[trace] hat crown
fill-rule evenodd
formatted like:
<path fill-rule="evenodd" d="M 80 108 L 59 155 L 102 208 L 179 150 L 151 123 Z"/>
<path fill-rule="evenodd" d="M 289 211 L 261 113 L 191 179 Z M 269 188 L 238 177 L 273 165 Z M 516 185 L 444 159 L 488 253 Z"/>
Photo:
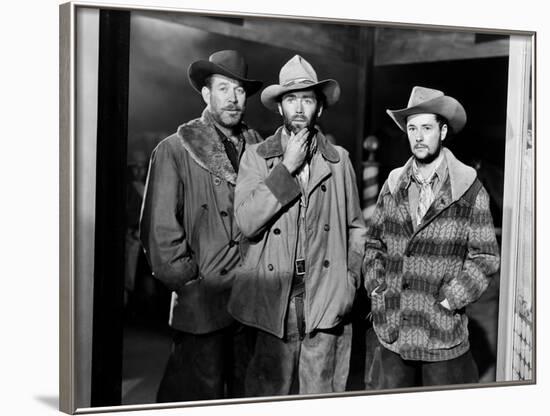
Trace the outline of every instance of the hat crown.
<path fill-rule="evenodd" d="M 418 105 L 436 98 L 444 96 L 444 93 L 441 91 L 424 87 L 414 86 L 409 99 L 407 107 L 412 107 Z"/>
<path fill-rule="evenodd" d="M 299 55 L 295 55 L 281 68 L 279 76 L 279 84 L 286 87 L 291 86 L 297 83 L 306 84 L 316 84 L 318 81 L 317 75 L 311 64 Z"/>
<path fill-rule="evenodd" d="M 221 67 L 234 74 L 246 79 L 248 66 L 245 61 L 243 56 L 237 51 L 233 50 L 221 50 L 223 51 L 218 51 L 210 55 L 209 61 Z"/>

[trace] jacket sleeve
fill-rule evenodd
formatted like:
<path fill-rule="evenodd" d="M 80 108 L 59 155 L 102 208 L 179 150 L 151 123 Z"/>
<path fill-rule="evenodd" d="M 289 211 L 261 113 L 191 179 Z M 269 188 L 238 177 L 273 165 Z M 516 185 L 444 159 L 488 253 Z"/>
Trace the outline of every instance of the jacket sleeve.
<path fill-rule="evenodd" d="M 356 282 L 356 287 L 361 284 L 361 271 L 364 253 L 366 234 L 366 228 L 361 210 L 355 174 L 349 156 L 346 151 L 344 161 L 346 172 L 346 197 L 348 240 L 348 269 L 352 274 Z"/>
<path fill-rule="evenodd" d="M 191 252 L 187 243 L 187 235 L 182 223 L 183 213 L 183 184 L 178 175 L 178 171 L 172 150 L 166 141 L 160 143 L 154 151 L 151 157 L 140 222 L 140 238 L 153 273 L 155 277 L 162 281 L 170 290 L 177 290 L 185 284 L 198 277 L 198 266 L 191 256 Z"/>
<path fill-rule="evenodd" d="M 378 198 L 376 206 L 373 215 L 370 219 L 367 231 L 365 247 L 365 253 L 363 265 L 363 271 L 365 278 L 365 288 L 370 298 L 373 291 L 378 288 L 384 291 L 387 286 L 385 282 L 385 266 L 387 254 L 387 248 L 384 239 L 384 226 L 386 211 L 384 203 L 385 195 L 389 193 L 387 181 L 383 186 Z"/>
<path fill-rule="evenodd" d="M 458 276 L 443 284 L 440 297 L 447 298 L 451 309 L 459 309 L 477 300 L 486 289 L 493 274 L 498 271 L 500 262 L 499 249 L 495 234 L 493 222 L 489 207 L 489 196 L 485 189 L 481 187 L 475 201 L 469 225 L 468 238 L 468 251 L 461 271 Z"/>
<path fill-rule="evenodd" d="M 293 177 L 282 163 L 274 167 L 268 175 L 265 159 L 257 155 L 255 145 L 246 149 L 240 163 L 235 192 L 235 216 L 237 225 L 245 237 L 252 238 L 259 234 L 276 213 L 298 197 L 300 193 L 299 186 Z"/>

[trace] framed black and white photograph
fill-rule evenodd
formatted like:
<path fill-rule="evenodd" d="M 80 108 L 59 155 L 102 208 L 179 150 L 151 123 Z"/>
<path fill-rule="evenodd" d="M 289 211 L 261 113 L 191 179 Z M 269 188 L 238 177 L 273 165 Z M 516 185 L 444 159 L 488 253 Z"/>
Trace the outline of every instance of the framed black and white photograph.
<path fill-rule="evenodd" d="M 59 409 L 70 414 L 216 405 L 216 413 L 235 403 L 245 408 L 253 403 L 360 397 L 368 413 L 368 400 L 414 392 L 426 400 L 444 390 L 466 390 L 480 399 L 488 387 L 513 388 L 536 384 L 535 176 L 537 79 L 545 75 L 535 72 L 537 32 L 491 25 L 449 25 L 436 21 L 381 21 L 360 13 L 361 18 L 270 13 L 259 4 L 250 12 L 179 7 L 71 2 L 59 5 L 60 105 L 60 202 Z"/>

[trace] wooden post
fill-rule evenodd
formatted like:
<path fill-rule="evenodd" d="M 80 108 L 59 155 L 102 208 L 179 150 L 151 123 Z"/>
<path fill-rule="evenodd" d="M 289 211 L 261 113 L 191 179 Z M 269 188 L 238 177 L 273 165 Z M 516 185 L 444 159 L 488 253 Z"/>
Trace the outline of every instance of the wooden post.
<path fill-rule="evenodd" d="M 123 321 L 124 261 L 124 250 L 126 222 L 126 159 L 127 143 L 130 12 L 114 10 L 100 10 L 98 102 L 96 218 L 94 285 L 94 306 L 91 402 L 91 406 L 107 406 L 120 405 L 121 399 Z"/>
<path fill-rule="evenodd" d="M 532 69 L 531 65 L 532 47 L 532 38 L 527 36 L 510 36 L 510 43 L 508 89 L 504 191 L 503 206 L 503 225 L 501 255 L 501 261 L 499 315 L 496 381 L 510 381 L 514 379 L 512 371 L 515 301 L 516 297 L 518 276 L 520 272 L 518 259 L 523 237 L 521 219 L 522 202 L 518 196 L 521 184 L 527 136 L 530 85 Z"/>

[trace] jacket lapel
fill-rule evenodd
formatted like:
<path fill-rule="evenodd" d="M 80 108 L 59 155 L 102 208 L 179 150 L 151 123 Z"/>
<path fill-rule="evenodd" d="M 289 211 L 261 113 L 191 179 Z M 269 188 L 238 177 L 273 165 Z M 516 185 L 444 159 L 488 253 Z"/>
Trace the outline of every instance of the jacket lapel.
<path fill-rule="evenodd" d="M 196 119 L 179 127 L 178 134 L 182 141 L 183 146 L 197 164 L 207 170 L 214 175 L 234 185 L 236 184 L 236 179 L 237 175 L 230 162 L 218 134 L 215 129 L 209 112 L 205 109 L 200 119 Z"/>
<path fill-rule="evenodd" d="M 310 195 L 316 187 L 328 177 L 331 175 L 331 170 L 329 166 L 327 161 L 319 154 L 315 154 L 312 160 L 310 170 L 310 176 L 308 184 L 307 191 L 308 195 Z"/>
<path fill-rule="evenodd" d="M 410 158 L 409 161 L 402 167 L 391 172 L 388 178 L 388 185 L 390 192 L 393 196 L 396 204 L 397 211 L 401 217 L 402 222 L 404 226 L 404 230 L 408 236 L 412 235 L 414 231 L 413 227 L 412 218 L 410 211 L 410 206 L 408 196 L 408 188 L 410 180 L 410 172 L 412 161 Z"/>
<path fill-rule="evenodd" d="M 413 234 L 414 230 L 412 221 L 412 217 L 410 211 L 410 206 L 408 196 L 408 189 L 407 184 L 404 180 L 396 192 L 395 197 L 396 206 L 398 211 L 401 216 L 402 221 L 404 225 L 404 229 L 407 235 L 409 236 Z"/>
<path fill-rule="evenodd" d="M 461 198 L 474 182 L 477 176 L 476 170 L 457 160 L 450 150 L 443 148 L 442 150 L 446 159 L 448 174 L 446 179 L 438 194 L 429 208 L 416 232 L 417 233 L 428 225 L 444 210 Z"/>

